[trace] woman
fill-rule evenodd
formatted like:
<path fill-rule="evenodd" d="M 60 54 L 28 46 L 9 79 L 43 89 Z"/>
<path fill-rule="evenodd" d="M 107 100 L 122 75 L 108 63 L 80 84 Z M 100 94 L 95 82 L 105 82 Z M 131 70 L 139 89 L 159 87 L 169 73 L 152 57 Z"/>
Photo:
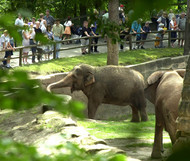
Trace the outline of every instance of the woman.
<path fill-rule="evenodd" d="M 42 33 L 46 33 L 47 23 L 45 19 L 43 19 L 44 15 L 42 12 L 40 15 L 40 28 L 42 31 Z"/>
<path fill-rule="evenodd" d="M 49 61 L 50 57 L 50 54 L 52 54 L 53 46 L 51 44 L 47 44 L 46 47 L 45 51 L 47 52 L 45 55 L 45 59 L 48 59 Z M 53 39 L 53 32 L 51 30 L 51 25 L 49 25 L 47 26 L 47 30 L 46 34 L 48 38 L 48 39 L 52 41 Z"/>
<path fill-rule="evenodd" d="M 23 39 L 22 44 L 24 46 L 29 46 L 30 42 L 30 36 L 31 36 L 29 31 L 28 30 L 28 25 L 26 24 L 24 24 L 25 30 L 22 31 L 22 35 Z M 27 60 L 28 58 L 28 54 L 30 50 L 30 48 L 23 48 L 23 64 L 28 64 Z"/>
<path fill-rule="evenodd" d="M 175 16 L 171 18 L 173 19 L 170 21 L 170 29 L 172 30 L 171 35 L 172 40 L 171 41 L 171 46 L 174 47 L 174 44 L 176 40 L 177 36 L 177 32 L 175 31 L 178 29 L 177 20 L 176 22 L 176 17 Z"/>
<path fill-rule="evenodd" d="M 139 41 L 141 40 L 141 34 L 138 32 L 143 32 L 144 34 L 144 32 L 141 26 L 142 19 L 139 18 L 138 21 L 133 21 L 131 28 L 132 40 L 133 41 Z M 135 47 L 135 43 L 132 43 L 132 49 L 136 49 L 139 48 L 140 44 L 139 42 L 137 43 L 137 47 Z"/>
<path fill-rule="evenodd" d="M 71 26 L 73 26 L 72 21 L 71 23 L 71 18 L 69 15 L 68 18 L 66 22 L 64 23 L 65 29 L 64 34 L 65 36 L 63 40 L 68 39 L 70 38 L 71 34 Z M 69 43 L 70 42 L 66 43 L 69 44 Z"/>

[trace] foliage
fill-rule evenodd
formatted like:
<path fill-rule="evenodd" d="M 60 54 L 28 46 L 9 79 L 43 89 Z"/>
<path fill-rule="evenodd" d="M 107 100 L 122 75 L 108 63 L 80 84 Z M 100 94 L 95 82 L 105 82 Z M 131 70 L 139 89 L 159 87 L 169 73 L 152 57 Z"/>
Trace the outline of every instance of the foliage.
<path fill-rule="evenodd" d="M 39 64 L 35 64 L 16 68 L 15 70 L 24 70 L 24 71 L 36 73 L 41 74 L 45 74 L 57 72 L 67 72 L 71 70 L 75 66 L 82 63 L 89 64 L 95 66 L 104 66 L 106 65 L 107 55 L 105 54 L 89 54 L 91 55 L 80 56 L 68 58 L 63 58 L 56 60 L 52 60 L 47 62 L 43 62 Z M 179 56 L 183 54 L 183 49 L 177 48 L 165 48 L 163 49 L 154 49 L 138 50 L 134 50 L 130 51 L 120 52 L 119 57 L 119 64 L 122 65 L 126 65 L 137 64 L 148 61 L 153 60 L 160 58 L 166 57 Z"/>
<path fill-rule="evenodd" d="M 30 80 L 28 74 L 22 71 L 14 71 L 10 73 L 6 73 L 8 72 L 0 69 L 0 101 L 1 103 L 0 108 L 3 109 L 12 109 L 19 110 L 28 109 L 41 104 L 48 104 L 48 105 L 53 107 L 57 110 L 64 113 L 71 113 L 75 115 L 76 116 L 81 116 L 81 112 L 84 108 L 81 103 L 77 102 L 71 102 L 68 104 L 63 104 L 64 102 L 64 98 L 60 97 L 58 97 L 50 93 L 49 93 L 42 89 L 40 83 L 36 80 Z"/>
<path fill-rule="evenodd" d="M 122 155 L 118 155 L 110 157 L 108 156 L 93 155 L 86 153 L 87 152 L 83 149 L 81 149 L 76 145 L 69 143 L 68 143 L 65 145 L 60 145 L 55 148 L 60 149 L 64 148 L 68 150 L 65 153 L 61 154 L 53 155 L 52 157 L 46 156 L 42 156 L 37 152 L 35 147 L 29 146 L 19 143 L 14 142 L 9 139 L 2 139 L 4 140 L 0 140 L 0 160 L 3 161 L 12 161 L 10 160 L 19 161 L 30 161 L 28 160 L 37 161 L 69 161 L 67 160 L 76 161 L 124 161 L 127 159 Z"/>

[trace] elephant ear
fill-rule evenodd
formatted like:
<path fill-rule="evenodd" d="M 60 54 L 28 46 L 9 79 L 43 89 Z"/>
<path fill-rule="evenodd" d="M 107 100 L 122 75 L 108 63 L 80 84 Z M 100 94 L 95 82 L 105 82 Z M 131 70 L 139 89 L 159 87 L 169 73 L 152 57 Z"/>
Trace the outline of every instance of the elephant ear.
<path fill-rule="evenodd" d="M 156 93 L 157 87 L 160 82 L 160 78 L 162 77 L 165 72 L 163 71 L 158 71 L 153 73 L 148 77 L 146 86 L 144 90 L 145 94 L 145 96 L 151 103 L 155 104 L 156 98 Z"/>
<path fill-rule="evenodd" d="M 95 78 L 93 73 L 89 72 L 88 72 L 84 79 L 84 85 L 87 86 L 91 85 L 91 84 L 95 83 Z"/>
<path fill-rule="evenodd" d="M 162 77 L 165 72 L 166 71 L 158 71 L 153 73 L 148 77 L 147 81 L 148 85 L 154 84 L 155 83 Z"/>
<path fill-rule="evenodd" d="M 186 69 L 179 69 L 175 70 L 183 79 L 185 77 Z"/>

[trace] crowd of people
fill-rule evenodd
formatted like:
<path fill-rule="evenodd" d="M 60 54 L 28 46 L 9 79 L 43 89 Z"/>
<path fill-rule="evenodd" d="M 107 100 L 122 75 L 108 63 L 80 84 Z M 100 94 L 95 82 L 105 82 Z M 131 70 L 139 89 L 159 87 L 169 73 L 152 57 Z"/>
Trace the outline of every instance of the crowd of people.
<path fill-rule="evenodd" d="M 75 27 L 71 20 L 69 15 L 67 19 L 63 24 L 60 23 L 60 19 L 54 19 L 54 17 L 50 15 L 50 12 L 47 8 L 45 15 L 42 12 L 39 16 L 39 20 L 34 17 L 29 21 L 26 17 L 23 21 L 21 14 L 18 14 L 18 17 L 15 21 L 15 26 L 22 27 L 24 28 L 17 30 L 22 37 L 22 46 L 36 45 L 36 44 L 41 46 L 29 48 L 23 48 L 23 64 L 28 64 L 28 54 L 31 49 L 32 53 L 32 63 L 36 63 L 36 55 L 38 61 L 41 61 L 43 52 L 45 53 L 45 59 L 50 59 L 50 55 L 52 54 L 53 48 L 52 44 L 46 45 L 41 45 L 39 41 L 36 41 L 36 35 L 40 34 L 44 34 L 48 39 L 57 42 L 64 40 L 70 39 L 72 34 L 82 37 L 80 41 L 82 46 L 81 51 L 83 55 L 87 53 L 87 47 L 86 47 L 89 43 L 89 39 L 84 37 L 96 36 L 91 40 L 94 44 L 91 48 L 91 52 L 99 52 L 97 48 L 98 41 L 98 37 L 96 37 L 98 34 L 97 30 L 98 24 L 96 23 L 88 25 L 89 21 L 84 21 L 82 27 Z M 177 30 L 184 30 L 185 28 L 186 17 L 183 11 L 180 16 L 176 17 L 176 16 L 171 9 L 169 14 L 163 12 L 159 15 L 154 16 L 153 23 L 155 22 L 157 26 L 157 31 L 160 32 L 156 34 L 155 48 L 160 48 L 164 47 L 163 42 L 164 35 L 166 30 L 171 30 L 171 47 L 173 47 L 177 37 Z M 137 41 L 137 43 L 132 43 L 132 49 L 144 49 L 145 42 L 140 40 L 146 40 L 148 35 L 151 31 L 148 20 L 142 27 L 142 19 L 140 18 L 137 20 L 133 21 L 130 27 L 126 26 L 128 18 L 125 14 L 124 9 L 124 5 L 120 5 L 119 10 L 119 14 L 121 29 L 120 36 L 121 40 L 128 39 L 129 34 L 133 35 L 132 36 L 132 42 Z M 13 38 L 10 37 L 7 30 L 5 30 L 1 37 L 1 43 L 2 49 L 8 49 L 5 53 L 3 65 L 10 69 L 10 59 L 13 54 L 14 49 L 15 45 Z M 178 46 L 183 48 L 185 36 L 184 32 L 179 32 Z M 105 22 L 109 18 L 109 14 L 105 11 L 102 17 Z M 56 49 L 59 50 L 62 44 L 60 43 L 56 43 Z M 120 45 L 120 50 L 124 49 L 123 42 Z M 56 51 L 56 58 L 59 58 L 59 51 Z M 98 11 L 94 10 L 94 15 L 99 15 Z M 69 40 L 63 43 L 70 44 Z"/>
<path fill-rule="evenodd" d="M 179 35 L 178 35 L 177 35 L 177 31 L 184 31 L 185 29 L 186 19 L 186 15 L 183 11 L 176 19 L 176 16 L 173 12 L 171 8 L 169 14 L 166 13 L 168 12 L 162 12 L 162 14 L 155 17 L 154 16 L 154 20 L 158 32 L 156 36 L 155 47 L 156 48 L 162 48 L 164 47 L 163 42 L 164 36 L 167 30 L 171 30 L 171 47 L 174 47 L 174 43 L 176 42 L 177 37 L 178 36 L 178 47 L 182 47 L 184 46 L 185 34 L 184 32 L 179 32 Z M 146 40 L 147 36 L 147 34 L 151 32 L 149 25 L 149 24 L 148 20 L 142 28 L 141 25 L 142 21 L 141 19 L 137 19 L 139 20 L 133 22 L 131 27 L 132 41 L 135 41 Z M 138 49 L 141 45 L 141 49 L 144 49 L 144 42 L 142 41 L 143 42 L 133 43 L 132 48 L 134 49 Z"/>

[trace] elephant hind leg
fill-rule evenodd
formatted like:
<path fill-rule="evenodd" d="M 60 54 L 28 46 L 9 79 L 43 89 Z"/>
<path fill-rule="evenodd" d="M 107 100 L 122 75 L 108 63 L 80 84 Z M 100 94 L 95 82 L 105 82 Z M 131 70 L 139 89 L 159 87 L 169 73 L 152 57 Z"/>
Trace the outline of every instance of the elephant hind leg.
<path fill-rule="evenodd" d="M 165 123 L 165 129 L 169 134 L 172 144 L 174 144 L 176 140 L 176 121 L 175 123 L 176 119 L 175 115 L 170 112 L 169 111 L 167 115 L 164 115 Z"/>
<path fill-rule="evenodd" d="M 146 100 L 144 96 L 144 93 L 140 92 L 134 97 L 135 99 L 133 102 L 133 106 L 137 108 L 135 109 L 138 109 L 140 113 L 141 119 L 141 121 L 147 121 L 148 120 L 148 116 L 146 110 Z"/>
<path fill-rule="evenodd" d="M 131 106 L 132 110 L 132 117 L 131 122 L 140 122 L 139 114 L 137 108 L 133 106 Z"/>
<path fill-rule="evenodd" d="M 152 158 L 161 158 L 161 152 L 163 149 L 162 145 L 163 146 L 162 140 L 163 138 L 163 130 L 164 126 L 162 114 L 158 106 L 156 107 L 155 108 L 156 119 L 155 130 L 154 143 L 152 152 L 151 157 Z"/>

